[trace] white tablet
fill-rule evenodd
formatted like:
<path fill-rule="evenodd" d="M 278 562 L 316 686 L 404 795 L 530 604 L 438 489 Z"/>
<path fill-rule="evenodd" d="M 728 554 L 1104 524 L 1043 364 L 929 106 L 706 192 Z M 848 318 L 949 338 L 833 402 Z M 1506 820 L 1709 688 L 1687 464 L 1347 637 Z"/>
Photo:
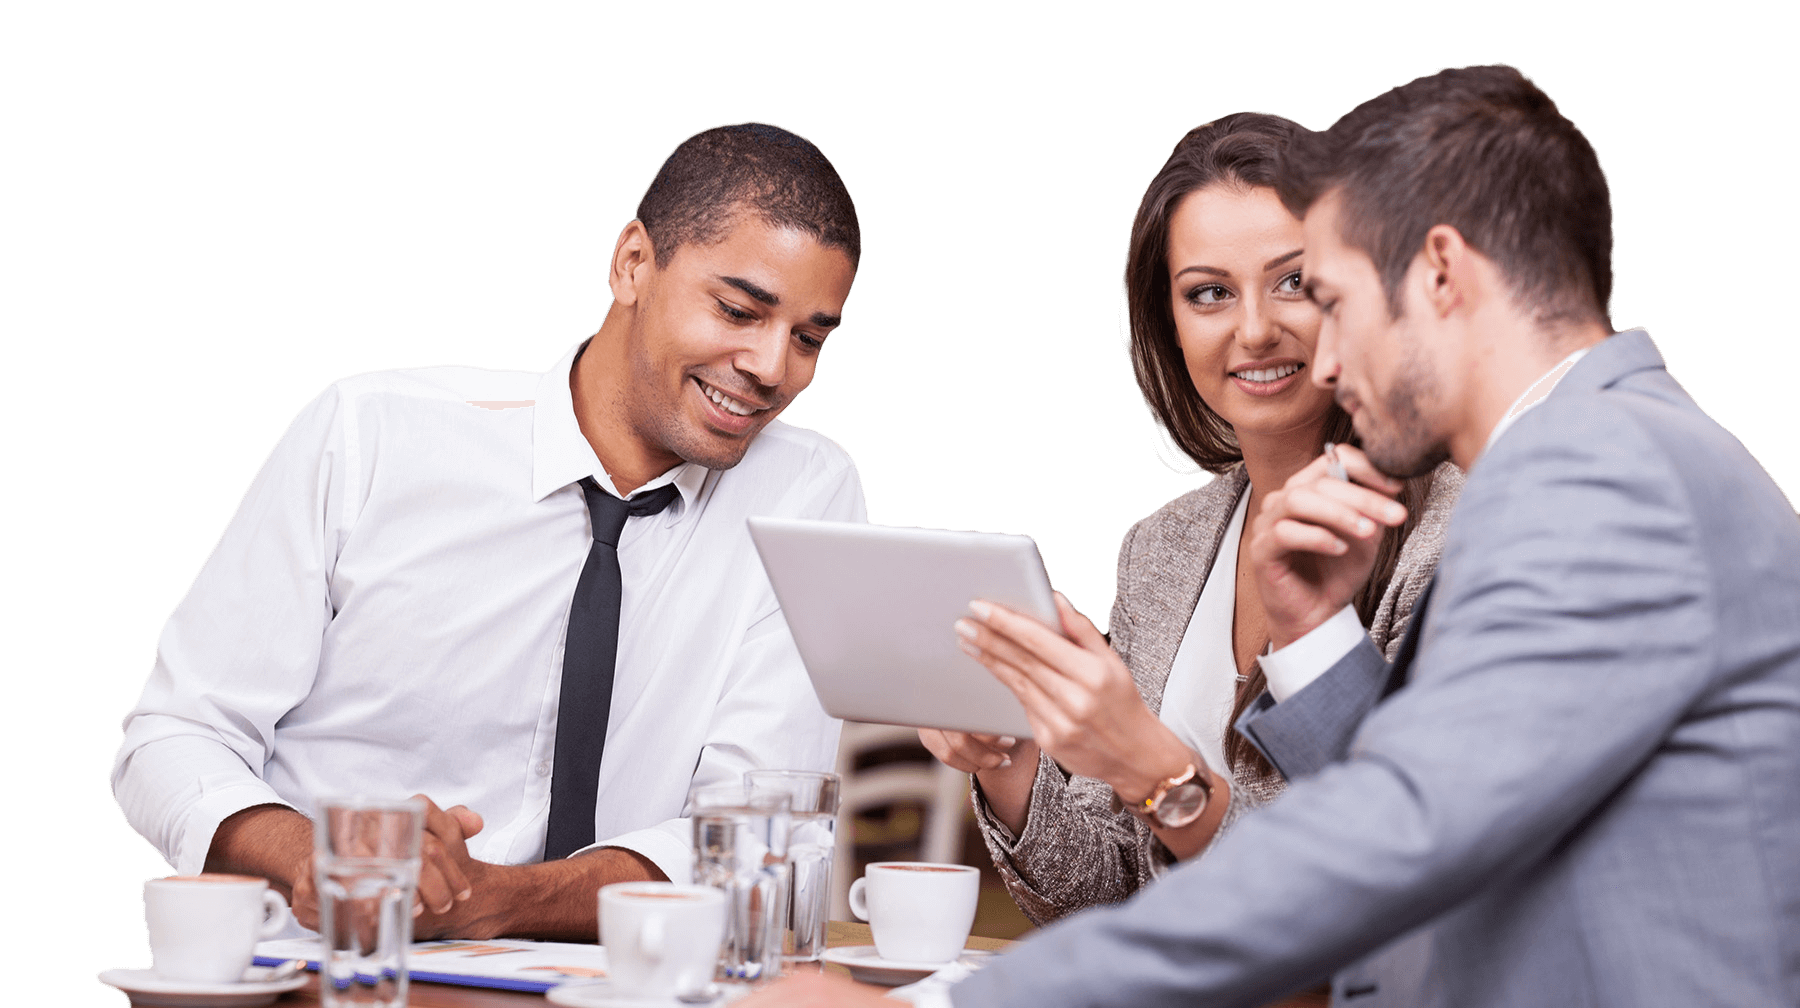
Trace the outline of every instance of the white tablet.
<path fill-rule="evenodd" d="M 823 708 L 842 719 L 1030 737 L 1030 727 L 1018 699 L 983 666 L 959 649 L 953 625 L 973 599 L 991 599 L 1055 627 L 1058 623 L 1048 576 L 1033 539 L 1019 535 L 935 530 L 752 516 L 748 526 Z"/>

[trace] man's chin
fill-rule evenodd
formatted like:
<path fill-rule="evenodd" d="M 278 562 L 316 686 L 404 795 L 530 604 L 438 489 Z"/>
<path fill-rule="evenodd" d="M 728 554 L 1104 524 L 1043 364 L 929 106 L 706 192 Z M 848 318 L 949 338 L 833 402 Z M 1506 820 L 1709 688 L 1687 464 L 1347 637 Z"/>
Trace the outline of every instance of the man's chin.
<path fill-rule="evenodd" d="M 1431 472 L 1450 456 L 1447 447 L 1439 446 L 1408 445 L 1373 443 L 1365 440 L 1363 450 L 1373 465 L 1384 474 L 1397 479 L 1409 479 Z"/>
<path fill-rule="evenodd" d="M 755 437 L 760 434 L 763 427 L 759 426 L 739 436 L 731 437 L 709 432 L 704 434 L 691 434 L 670 446 L 673 452 L 685 462 L 697 465 L 710 470 L 729 470 L 742 461 Z"/>

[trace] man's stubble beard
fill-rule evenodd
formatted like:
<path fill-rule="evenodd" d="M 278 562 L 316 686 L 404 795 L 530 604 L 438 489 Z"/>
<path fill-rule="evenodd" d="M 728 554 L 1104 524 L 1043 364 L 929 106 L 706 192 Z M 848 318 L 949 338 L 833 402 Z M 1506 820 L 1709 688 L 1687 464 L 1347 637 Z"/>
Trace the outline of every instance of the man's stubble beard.
<path fill-rule="evenodd" d="M 1409 479 L 1432 471 L 1450 456 L 1447 441 L 1434 433 L 1427 422 L 1422 404 L 1435 401 L 1437 388 L 1434 377 L 1422 364 L 1417 353 L 1409 352 L 1399 371 L 1399 377 L 1385 398 L 1385 411 L 1390 421 L 1387 430 L 1366 431 L 1357 425 L 1363 451 L 1377 469 L 1394 478 Z M 1367 409 L 1354 414 L 1358 420 L 1369 415 Z"/>
<path fill-rule="evenodd" d="M 679 404 L 660 403 L 637 412 L 633 426 L 637 435 L 652 444 L 658 444 L 685 462 L 695 464 L 710 470 L 728 470 L 741 462 L 751 442 L 760 432 L 760 428 L 736 440 L 711 439 L 690 429 L 680 417 L 681 410 Z"/>

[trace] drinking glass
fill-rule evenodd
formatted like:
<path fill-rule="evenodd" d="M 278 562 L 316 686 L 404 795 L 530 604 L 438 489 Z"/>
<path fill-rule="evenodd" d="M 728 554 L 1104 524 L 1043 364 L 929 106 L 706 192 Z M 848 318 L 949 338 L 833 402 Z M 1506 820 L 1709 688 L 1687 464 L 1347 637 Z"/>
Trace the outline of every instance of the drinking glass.
<path fill-rule="evenodd" d="M 718 973 L 720 980 L 755 983 L 775 978 L 780 972 L 787 894 L 787 851 L 790 828 L 790 795 L 781 791 L 753 789 L 740 784 L 697 787 L 691 792 L 689 808 L 694 830 L 694 883 L 713 886 L 725 892 L 726 922 Z"/>
<path fill-rule="evenodd" d="M 790 899 L 787 911 L 787 933 L 784 945 L 784 959 L 794 962 L 818 962 L 826 948 L 826 925 L 829 918 L 840 780 L 834 773 L 785 770 L 756 770 L 745 773 L 744 780 L 747 788 L 784 792 L 789 795 L 792 824 L 788 849 Z"/>
<path fill-rule="evenodd" d="M 408 979 L 406 951 L 411 939 L 412 905 L 419 872 L 425 803 L 418 799 L 385 800 L 350 798 L 324 800 L 315 823 L 315 871 L 320 910 L 321 960 L 319 993 L 326 1008 L 400 1008 L 406 1004 Z"/>

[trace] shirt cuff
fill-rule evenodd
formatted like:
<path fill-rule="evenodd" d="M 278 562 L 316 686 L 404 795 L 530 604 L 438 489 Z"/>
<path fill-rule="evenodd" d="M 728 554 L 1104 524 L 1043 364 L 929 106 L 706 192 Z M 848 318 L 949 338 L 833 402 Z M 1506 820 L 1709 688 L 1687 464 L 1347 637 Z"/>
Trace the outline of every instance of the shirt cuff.
<path fill-rule="evenodd" d="M 177 875 L 185 876 L 201 874 L 217 831 L 223 821 L 238 812 L 260 805 L 279 805 L 294 808 L 263 782 L 254 778 L 244 783 L 234 782 L 218 790 L 210 790 L 188 810 L 180 844 L 171 861 Z"/>
<path fill-rule="evenodd" d="M 573 857 L 604 848 L 621 848 L 633 851 L 654 863 L 670 881 L 680 884 L 690 883 L 692 875 L 692 832 L 691 819 L 670 820 L 653 827 L 638 830 L 600 841 L 568 856 Z"/>
<path fill-rule="evenodd" d="M 1286 647 L 1260 657 L 1259 663 L 1266 677 L 1270 694 L 1277 703 L 1285 701 L 1315 680 L 1365 639 L 1367 635 L 1352 605 L 1346 605 L 1326 621 Z"/>

